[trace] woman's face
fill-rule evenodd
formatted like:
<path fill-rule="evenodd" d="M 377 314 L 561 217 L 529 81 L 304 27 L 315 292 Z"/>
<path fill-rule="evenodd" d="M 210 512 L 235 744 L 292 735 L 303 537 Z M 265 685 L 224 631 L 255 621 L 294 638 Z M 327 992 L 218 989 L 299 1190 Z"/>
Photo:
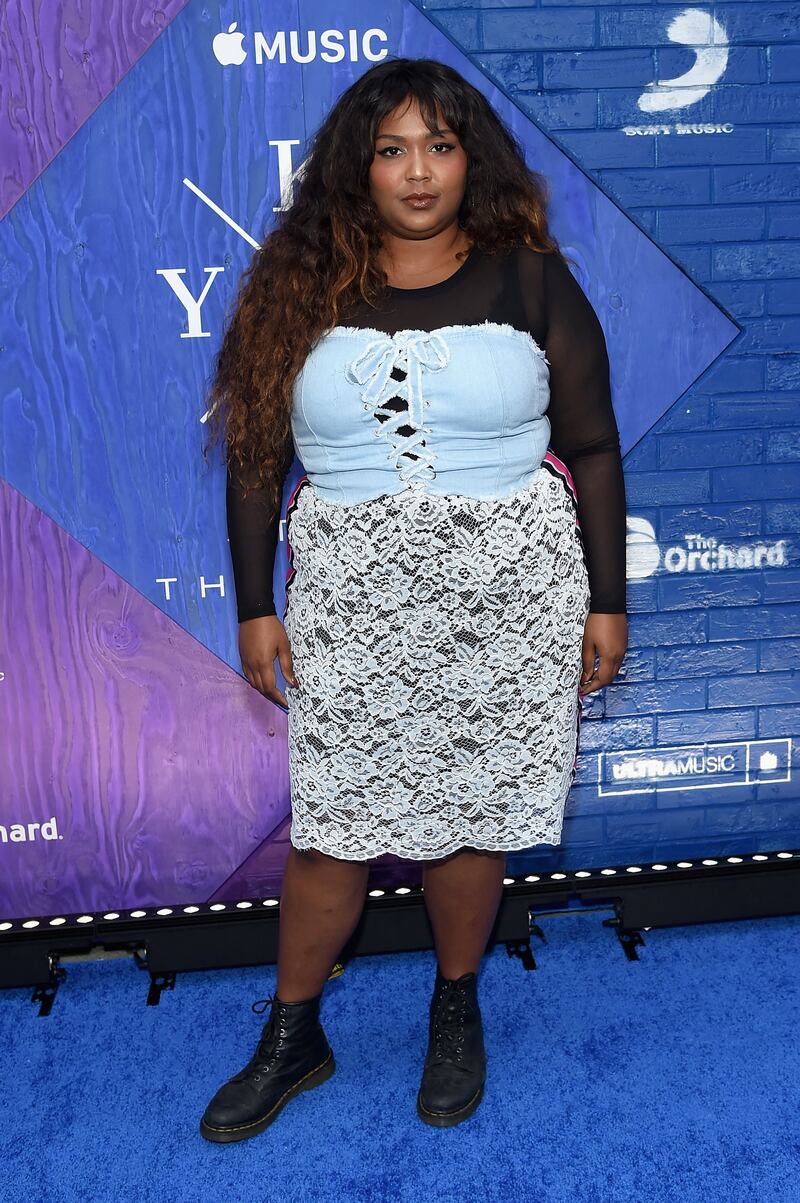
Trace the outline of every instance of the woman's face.
<path fill-rule="evenodd" d="M 455 132 L 445 128 L 442 113 L 436 113 L 440 131 L 432 134 L 427 128 L 414 98 L 399 106 L 381 122 L 376 132 L 374 155 L 369 174 L 370 194 L 386 226 L 396 236 L 410 238 L 426 238 L 439 232 L 456 221 L 466 186 L 467 156 Z M 406 198 L 415 193 L 425 193 L 432 199 L 416 203 Z"/>

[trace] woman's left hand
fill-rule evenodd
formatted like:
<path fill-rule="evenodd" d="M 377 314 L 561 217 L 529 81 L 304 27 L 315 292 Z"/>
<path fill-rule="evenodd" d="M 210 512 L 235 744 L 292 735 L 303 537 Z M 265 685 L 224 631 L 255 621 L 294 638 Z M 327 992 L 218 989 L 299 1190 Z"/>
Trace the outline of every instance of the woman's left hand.
<path fill-rule="evenodd" d="M 580 690 L 584 694 L 596 691 L 611 682 L 618 673 L 627 648 L 628 636 L 627 614 L 595 613 L 590 611 L 585 624 L 582 651 L 582 671 L 580 679 Z M 599 665 L 595 668 L 595 655 L 599 656 Z"/>

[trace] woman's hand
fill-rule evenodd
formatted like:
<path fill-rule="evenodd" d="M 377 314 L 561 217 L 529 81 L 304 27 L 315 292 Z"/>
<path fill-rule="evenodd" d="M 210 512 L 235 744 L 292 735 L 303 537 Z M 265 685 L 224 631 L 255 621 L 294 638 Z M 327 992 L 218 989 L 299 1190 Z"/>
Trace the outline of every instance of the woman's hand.
<path fill-rule="evenodd" d="M 239 649 L 243 669 L 248 682 L 266 697 L 288 709 L 287 697 L 276 687 L 274 662 L 277 655 L 282 673 L 289 684 L 295 687 L 299 685 L 294 676 L 290 645 L 283 623 L 275 614 L 246 620 L 239 625 Z"/>
<path fill-rule="evenodd" d="M 595 613 L 590 611 L 585 624 L 582 651 L 582 671 L 580 679 L 580 691 L 585 694 L 596 691 L 611 682 L 618 673 L 627 648 L 628 637 L 627 614 Z M 595 669 L 595 655 L 599 656 L 599 665 Z"/>

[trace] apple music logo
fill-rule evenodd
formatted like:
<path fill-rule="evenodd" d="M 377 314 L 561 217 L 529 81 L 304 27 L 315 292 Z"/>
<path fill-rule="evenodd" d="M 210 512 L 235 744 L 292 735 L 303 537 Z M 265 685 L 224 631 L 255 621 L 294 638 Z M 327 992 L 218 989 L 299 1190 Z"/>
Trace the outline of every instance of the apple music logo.
<path fill-rule="evenodd" d="M 240 32 L 235 32 L 238 22 L 233 22 L 228 28 L 228 32 L 219 32 L 212 41 L 212 50 L 218 62 L 223 66 L 240 65 L 245 61 L 247 54 L 243 47 L 244 35 Z"/>
<path fill-rule="evenodd" d="M 364 31 L 328 29 L 318 33 L 314 30 L 306 30 L 302 36 L 305 45 L 301 45 L 301 34 L 296 30 L 275 32 L 270 43 L 261 31 L 253 32 L 253 47 L 256 64 L 261 65 L 267 61 L 308 63 L 318 58 L 326 62 L 339 62 L 347 58 L 354 63 L 363 59 L 373 62 L 379 61 L 388 55 L 388 35 L 384 30 L 373 28 Z M 249 55 L 244 46 L 245 34 L 236 31 L 238 22 L 233 21 L 226 30 L 217 34 L 212 41 L 212 52 L 221 66 L 241 66 Z M 375 49 L 374 42 L 383 43 L 382 48 Z"/>

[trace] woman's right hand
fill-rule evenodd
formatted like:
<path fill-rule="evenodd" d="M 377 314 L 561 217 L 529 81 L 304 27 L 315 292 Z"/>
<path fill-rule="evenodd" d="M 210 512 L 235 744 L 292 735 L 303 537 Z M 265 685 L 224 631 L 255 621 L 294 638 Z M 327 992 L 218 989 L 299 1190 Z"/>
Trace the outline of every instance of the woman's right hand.
<path fill-rule="evenodd" d="M 287 698 L 276 686 L 274 662 L 277 656 L 283 674 L 288 683 L 296 688 L 299 684 L 294 676 L 290 643 L 282 621 L 275 614 L 246 620 L 239 625 L 239 650 L 243 669 L 248 682 L 266 697 L 288 709 Z"/>

